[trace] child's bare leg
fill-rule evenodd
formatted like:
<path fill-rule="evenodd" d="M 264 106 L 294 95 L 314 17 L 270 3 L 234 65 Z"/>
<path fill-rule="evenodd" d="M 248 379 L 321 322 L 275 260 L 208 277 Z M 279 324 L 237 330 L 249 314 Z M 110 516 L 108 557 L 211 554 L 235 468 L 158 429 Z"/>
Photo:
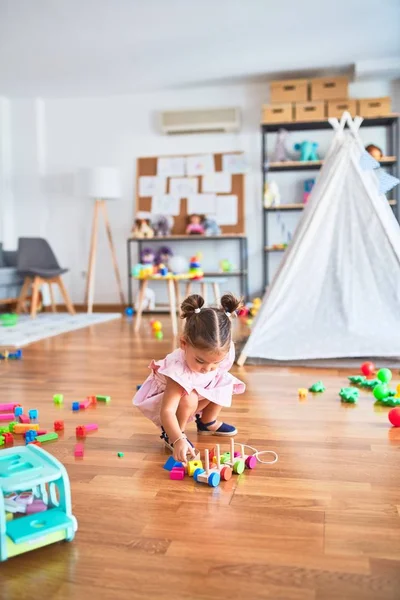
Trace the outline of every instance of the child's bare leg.
<path fill-rule="evenodd" d="M 182 396 L 177 410 L 176 415 L 181 431 L 185 431 L 186 426 L 189 419 L 195 412 L 198 406 L 199 402 L 198 396 L 196 392 L 192 392 L 190 395 L 186 394 Z"/>
<path fill-rule="evenodd" d="M 209 426 L 208 428 L 210 431 L 214 431 L 218 429 L 222 422 L 217 420 L 219 414 L 222 408 L 222 406 L 214 403 L 210 401 L 204 400 L 199 402 L 198 410 L 202 410 L 202 415 L 201 419 L 203 423 L 210 423 L 216 421 L 214 424 Z M 202 402 L 206 403 L 201 408 L 200 406 Z"/>

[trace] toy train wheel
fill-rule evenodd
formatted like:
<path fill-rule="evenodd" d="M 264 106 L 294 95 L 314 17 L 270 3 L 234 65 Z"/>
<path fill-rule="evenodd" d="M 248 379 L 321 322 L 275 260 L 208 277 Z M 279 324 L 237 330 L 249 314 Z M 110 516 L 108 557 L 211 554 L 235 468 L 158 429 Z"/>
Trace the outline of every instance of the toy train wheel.
<path fill-rule="evenodd" d="M 210 474 L 208 478 L 208 485 L 212 487 L 216 487 L 219 485 L 221 477 L 219 472 L 214 472 Z"/>
<path fill-rule="evenodd" d="M 197 483 L 198 479 L 198 476 L 203 473 L 205 472 L 205 470 L 201 468 L 198 468 L 194 471 L 193 476 L 194 479 Z"/>
<path fill-rule="evenodd" d="M 245 464 L 248 469 L 253 469 L 255 468 L 257 464 L 257 460 L 256 456 L 252 455 L 253 456 L 248 456 L 246 459 Z"/>
<path fill-rule="evenodd" d="M 234 473 L 238 474 L 242 474 L 245 468 L 245 464 L 243 460 L 239 460 L 234 463 L 233 468 Z"/>
<path fill-rule="evenodd" d="M 229 466 L 225 466 L 221 469 L 220 473 L 221 477 L 222 480 L 227 481 L 232 478 L 232 470 Z"/>

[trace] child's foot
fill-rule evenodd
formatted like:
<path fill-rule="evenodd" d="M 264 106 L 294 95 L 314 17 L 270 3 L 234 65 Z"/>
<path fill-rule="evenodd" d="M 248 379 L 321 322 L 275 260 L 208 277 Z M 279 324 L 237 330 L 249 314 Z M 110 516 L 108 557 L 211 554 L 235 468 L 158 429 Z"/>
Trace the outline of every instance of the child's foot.
<path fill-rule="evenodd" d="M 172 452 L 173 452 L 173 445 L 170 441 L 168 436 L 165 431 L 163 427 L 161 427 L 161 429 L 162 433 L 161 433 L 160 437 L 164 442 L 165 446 Z M 187 438 L 186 438 L 189 445 L 193 448 L 194 448 L 194 446 L 191 441 Z"/>
<path fill-rule="evenodd" d="M 233 436 L 238 433 L 236 428 L 232 425 L 227 424 L 216 420 L 208 423 L 203 423 L 201 419 L 200 415 L 196 415 L 197 434 L 202 435 L 228 436 Z"/>

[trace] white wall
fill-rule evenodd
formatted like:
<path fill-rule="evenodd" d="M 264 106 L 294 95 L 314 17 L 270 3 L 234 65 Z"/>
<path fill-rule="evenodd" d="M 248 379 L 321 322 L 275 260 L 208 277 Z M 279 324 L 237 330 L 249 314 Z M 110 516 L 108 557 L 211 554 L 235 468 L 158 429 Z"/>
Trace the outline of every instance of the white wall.
<path fill-rule="evenodd" d="M 250 292 L 260 292 L 262 277 L 262 213 L 259 121 L 261 104 L 268 101 L 267 84 L 242 84 L 213 86 L 139 95 L 103 98 L 34 100 L 16 100 L 11 103 L 12 158 L 15 178 L 14 197 L 15 235 L 43 235 L 50 241 L 61 263 L 71 268 L 66 281 L 74 301 L 81 304 L 84 294 L 84 274 L 86 270 L 91 228 L 92 204 L 88 199 L 77 196 L 74 187 L 74 175 L 81 167 L 100 166 L 117 166 L 122 170 L 123 196 L 121 200 L 107 203 L 124 285 L 126 289 L 126 240 L 131 228 L 134 212 L 135 161 L 137 157 L 164 154 L 219 152 L 237 150 L 247 152 L 250 168 L 246 186 L 246 221 L 249 240 Z M 241 106 L 243 118 L 243 128 L 239 134 L 210 134 L 167 137 L 159 134 L 156 127 L 156 114 L 162 110 L 206 106 Z M 100 236 L 95 300 L 99 302 L 118 302 L 118 297 L 105 235 L 103 230 Z M 294 201 L 299 189 L 299 181 L 308 177 L 309 173 L 286 175 L 277 173 L 275 177 L 280 185 L 283 201 Z M 369 97 L 389 94 L 388 82 L 369 82 L 352 85 L 351 95 Z M 209 243 L 203 256 L 205 268 L 215 268 L 220 258 L 232 257 L 233 247 L 226 244 L 224 248 Z M 312 139 L 319 141 L 322 157 L 332 136 L 332 132 L 312 132 Z M 381 131 L 366 131 L 366 140 L 385 146 Z M 279 242 L 280 224 L 271 221 L 271 243 Z M 200 248 L 195 244 L 176 251 L 188 256 Z M 298 216 L 291 214 L 284 217 L 288 222 L 288 228 L 294 229 Z M 305 136 L 292 135 L 290 145 Z M 272 257 L 272 268 L 276 267 L 277 257 Z M 233 291 L 239 290 L 231 281 Z"/>
<path fill-rule="evenodd" d="M 14 208 L 13 195 L 12 149 L 11 120 L 11 102 L 5 98 L 0 98 L 0 239 L 6 248 L 15 246 Z"/>

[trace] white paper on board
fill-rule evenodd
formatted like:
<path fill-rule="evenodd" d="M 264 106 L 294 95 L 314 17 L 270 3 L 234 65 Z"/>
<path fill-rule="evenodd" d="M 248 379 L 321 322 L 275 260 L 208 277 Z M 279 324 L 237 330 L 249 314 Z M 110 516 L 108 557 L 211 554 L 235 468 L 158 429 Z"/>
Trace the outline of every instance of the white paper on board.
<path fill-rule="evenodd" d="M 180 198 L 187 198 L 191 195 L 198 193 L 198 186 L 199 182 L 198 178 L 194 177 L 188 178 L 170 178 L 169 188 L 170 194 L 171 194 Z"/>
<path fill-rule="evenodd" d="M 185 157 L 159 157 L 157 160 L 157 175 L 165 177 L 181 177 L 185 175 Z"/>
<path fill-rule="evenodd" d="M 149 197 L 153 196 L 157 194 L 165 194 L 166 190 L 166 180 L 164 177 L 152 176 L 140 176 L 139 179 L 139 197 Z"/>
<path fill-rule="evenodd" d="M 187 210 L 188 214 L 216 214 L 216 194 L 196 194 L 188 197 L 188 203 Z"/>
<path fill-rule="evenodd" d="M 247 172 L 248 168 L 247 160 L 246 155 L 242 153 L 243 154 L 223 154 L 222 159 L 222 170 L 229 173 L 234 174 L 242 174 Z"/>
<path fill-rule="evenodd" d="M 221 171 L 207 174 L 203 176 L 202 181 L 202 192 L 207 193 L 228 193 L 232 191 L 232 178 L 231 174 L 227 172 Z"/>
<path fill-rule="evenodd" d="M 211 154 L 203 154 L 205 155 L 190 156 L 186 158 L 186 169 L 187 175 L 192 176 L 199 176 L 214 172 L 215 171 L 214 156 Z"/>
<path fill-rule="evenodd" d="M 218 195 L 216 198 L 216 205 L 215 218 L 216 222 L 220 225 L 236 225 L 238 222 L 238 197 L 235 195 Z"/>
<path fill-rule="evenodd" d="M 152 198 L 151 211 L 152 215 L 162 215 L 179 216 L 180 212 L 180 204 L 181 200 L 180 197 L 169 194 L 165 194 L 161 195 L 157 195 Z"/>

